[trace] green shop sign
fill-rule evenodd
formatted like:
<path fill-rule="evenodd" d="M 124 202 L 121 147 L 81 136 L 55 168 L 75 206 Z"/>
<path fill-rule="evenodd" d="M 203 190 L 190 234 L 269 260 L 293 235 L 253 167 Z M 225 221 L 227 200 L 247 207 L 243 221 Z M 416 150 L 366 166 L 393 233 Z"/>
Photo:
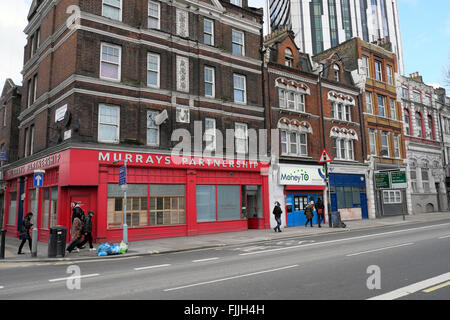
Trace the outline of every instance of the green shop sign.
<path fill-rule="evenodd" d="M 378 173 L 375 173 L 375 188 L 378 189 L 390 189 L 391 187 L 390 181 L 389 172 L 382 172 Z"/>

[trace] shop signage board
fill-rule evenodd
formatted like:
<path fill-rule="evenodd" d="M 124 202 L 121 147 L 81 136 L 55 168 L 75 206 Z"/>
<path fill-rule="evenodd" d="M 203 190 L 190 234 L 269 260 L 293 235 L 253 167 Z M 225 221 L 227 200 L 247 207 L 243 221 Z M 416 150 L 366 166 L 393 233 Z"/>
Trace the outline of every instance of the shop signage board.
<path fill-rule="evenodd" d="M 325 169 L 321 166 L 280 166 L 279 173 L 279 185 L 294 185 L 325 186 Z"/>
<path fill-rule="evenodd" d="M 376 189 L 407 189 L 406 169 L 401 169 L 386 171 L 375 171 L 375 185 Z"/>
<path fill-rule="evenodd" d="M 406 169 L 402 169 L 398 171 L 394 171 L 390 172 L 391 176 L 392 188 L 395 189 L 405 189 L 407 188 Z"/>
<path fill-rule="evenodd" d="M 390 177 L 389 172 L 377 172 L 379 173 L 375 173 L 375 188 L 378 189 L 389 189 L 391 188 Z"/>

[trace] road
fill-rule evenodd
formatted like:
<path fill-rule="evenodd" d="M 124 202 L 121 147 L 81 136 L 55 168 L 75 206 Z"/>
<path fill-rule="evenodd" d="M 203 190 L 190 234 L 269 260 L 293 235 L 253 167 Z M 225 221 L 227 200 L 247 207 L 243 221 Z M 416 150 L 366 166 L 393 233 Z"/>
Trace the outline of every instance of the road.
<path fill-rule="evenodd" d="M 432 300 L 450 299 L 450 219 L 440 221 L 316 236 L 263 242 L 239 247 L 234 246 L 156 255 L 84 261 L 17 265 L 0 264 L 0 300 L 71 299 L 104 299 L 199 300 L 255 300 L 259 301 L 278 300 L 364 300 L 368 299 L 407 300 L 411 299 Z"/>

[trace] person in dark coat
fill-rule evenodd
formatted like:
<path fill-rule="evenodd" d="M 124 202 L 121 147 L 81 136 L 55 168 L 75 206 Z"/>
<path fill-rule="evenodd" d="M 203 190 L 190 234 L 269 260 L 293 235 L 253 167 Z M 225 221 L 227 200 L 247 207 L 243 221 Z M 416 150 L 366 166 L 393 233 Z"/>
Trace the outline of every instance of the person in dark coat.
<path fill-rule="evenodd" d="M 312 200 L 306 207 L 304 213 L 306 217 L 307 220 L 305 224 L 305 227 L 307 227 L 307 224 L 310 223 L 310 226 L 313 227 L 312 222 L 312 220 L 314 216 L 314 211 L 313 213 L 314 207 L 314 203 Z"/>
<path fill-rule="evenodd" d="M 276 222 L 277 220 L 277 225 L 274 229 L 275 232 L 282 232 L 280 228 L 281 224 L 281 218 L 282 210 L 279 202 L 275 202 L 275 206 L 273 212 L 273 213 L 275 217 Z"/>
<path fill-rule="evenodd" d="M 77 252 L 79 252 L 78 245 L 80 243 L 81 239 L 82 222 L 81 221 L 78 217 L 75 217 L 73 221 L 72 230 L 71 229 L 72 240 L 66 250 L 67 250 L 70 254 L 72 250 L 76 249 Z"/>
<path fill-rule="evenodd" d="M 317 212 L 318 227 L 321 228 L 321 222 L 322 220 L 324 224 L 325 223 L 324 214 L 324 205 L 321 198 L 318 198 L 316 205 L 315 205 Z"/>
<path fill-rule="evenodd" d="M 94 213 L 92 210 L 89 210 L 83 222 L 83 227 L 82 231 L 84 236 L 84 240 L 77 247 L 82 249 L 85 244 L 89 241 L 90 251 L 96 250 L 93 246 L 92 229 L 93 231 L 92 222 L 92 221 Z"/>
<path fill-rule="evenodd" d="M 84 217 L 84 212 L 79 205 L 77 201 L 73 201 L 72 214 L 72 224 L 75 218 L 79 218 L 82 221 Z"/>
<path fill-rule="evenodd" d="M 32 223 L 33 213 L 29 211 L 25 217 L 22 223 L 22 226 L 21 231 L 19 235 L 19 239 L 22 240 L 22 241 L 19 247 L 17 255 L 18 254 L 23 254 L 22 249 L 26 241 L 28 240 L 29 244 L 30 252 L 32 251 L 32 239 L 29 232 L 34 223 Z"/>

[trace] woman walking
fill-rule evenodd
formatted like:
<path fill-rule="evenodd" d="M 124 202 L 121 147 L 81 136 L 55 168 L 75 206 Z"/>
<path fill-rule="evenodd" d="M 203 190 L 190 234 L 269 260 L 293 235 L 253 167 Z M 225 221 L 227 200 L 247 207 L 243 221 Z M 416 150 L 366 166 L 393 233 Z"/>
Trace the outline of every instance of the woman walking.
<path fill-rule="evenodd" d="M 19 239 L 22 240 L 22 241 L 19 247 L 17 255 L 18 254 L 23 254 L 22 249 L 26 241 L 28 240 L 29 244 L 30 252 L 31 254 L 32 248 L 32 239 L 30 235 L 29 231 L 33 225 L 32 221 L 31 223 L 33 217 L 33 213 L 29 211 L 25 217 L 22 223 L 22 226 L 21 231 L 19 234 Z"/>

